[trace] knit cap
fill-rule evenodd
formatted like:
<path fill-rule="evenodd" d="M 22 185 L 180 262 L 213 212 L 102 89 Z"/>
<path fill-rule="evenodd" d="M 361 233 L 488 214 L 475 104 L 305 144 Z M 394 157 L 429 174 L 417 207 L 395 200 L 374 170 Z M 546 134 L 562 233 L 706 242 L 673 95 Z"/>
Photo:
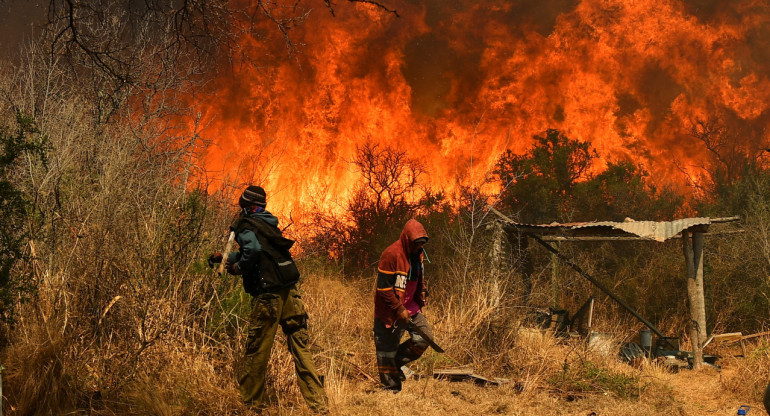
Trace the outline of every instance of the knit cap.
<path fill-rule="evenodd" d="M 266 205 L 266 192 L 261 186 L 249 185 L 243 192 L 239 199 L 239 206 L 243 208 L 256 205 L 264 208 Z"/>

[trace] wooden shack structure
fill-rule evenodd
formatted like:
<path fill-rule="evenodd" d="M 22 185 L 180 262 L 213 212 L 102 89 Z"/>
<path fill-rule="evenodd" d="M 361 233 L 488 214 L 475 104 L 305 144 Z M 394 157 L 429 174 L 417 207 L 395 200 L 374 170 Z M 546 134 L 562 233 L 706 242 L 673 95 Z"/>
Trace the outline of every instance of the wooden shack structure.
<path fill-rule="evenodd" d="M 703 267 L 704 236 L 709 235 L 710 224 L 739 221 L 739 217 L 712 218 L 704 217 L 677 219 L 673 221 L 639 221 L 629 220 L 622 222 L 601 221 L 574 223 L 528 224 L 518 223 L 491 207 L 487 208 L 496 215 L 501 237 L 504 233 L 513 246 L 519 248 L 523 257 L 522 273 L 526 292 L 531 291 L 531 278 L 533 267 L 529 252 L 530 241 L 534 240 L 567 264 L 622 306 L 649 328 L 661 339 L 666 339 L 655 326 L 642 317 L 624 302 L 551 245 L 552 242 L 609 241 L 642 241 L 661 242 L 673 239 L 681 239 L 686 269 L 688 305 L 690 317 L 690 324 L 688 330 L 693 346 L 693 368 L 698 369 L 703 365 L 703 346 L 707 339 Z"/>

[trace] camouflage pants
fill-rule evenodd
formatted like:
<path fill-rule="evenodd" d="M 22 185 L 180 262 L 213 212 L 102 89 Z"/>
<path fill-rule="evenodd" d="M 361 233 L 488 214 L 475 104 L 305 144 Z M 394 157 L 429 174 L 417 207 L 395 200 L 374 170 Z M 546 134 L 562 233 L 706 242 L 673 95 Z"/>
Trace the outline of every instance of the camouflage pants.
<path fill-rule="evenodd" d="M 276 293 L 266 293 L 252 298 L 252 307 L 245 349 L 245 366 L 243 374 L 239 379 L 239 387 L 243 401 L 259 407 L 265 403 L 265 380 L 268 362 L 277 329 L 280 325 L 287 339 L 287 345 L 294 361 L 299 388 L 309 407 L 314 411 L 324 413 L 328 411 L 328 401 L 308 348 L 309 338 L 307 328 L 307 314 L 295 285 Z"/>
<path fill-rule="evenodd" d="M 408 339 L 399 345 L 400 340 L 405 330 L 401 328 L 387 328 L 380 319 L 374 318 L 374 337 L 379 375 L 384 388 L 398 392 L 402 387 L 400 375 L 400 367 L 420 357 L 428 347 L 428 343 L 416 332 L 410 331 Z M 412 316 L 412 320 L 416 326 L 420 327 L 427 335 L 432 336 L 432 329 L 423 314 L 419 313 Z"/>

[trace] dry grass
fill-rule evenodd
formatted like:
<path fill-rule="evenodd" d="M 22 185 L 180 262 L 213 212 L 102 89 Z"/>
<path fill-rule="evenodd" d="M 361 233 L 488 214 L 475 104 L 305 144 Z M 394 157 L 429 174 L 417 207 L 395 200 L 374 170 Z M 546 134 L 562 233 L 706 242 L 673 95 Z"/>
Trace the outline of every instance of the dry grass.
<path fill-rule="evenodd" d="M 758 407 L 767 374 L 756 374 L 748 384 L 746 375 L 768 367 L 766 349 L 757 348 L 750 358 L 727 360 L 721 373 L 713 371 L 670 373 L 658 365 L 647 363 L 636 369 L 618 361 L 613 354 L 605 355 L 589 350 L 581 340 L 560 341 L 551 335 L 522 328 L 505 309 L 490 308 L 489 298 L 465 296 L 465 306 L 437 300 L 425 310 L 434 325 L 437 339 L 448 351 L 443 356 L 430 350 L 412 366 L 418 373 L 429 374 L 433 368 L 473 364 L 482 375 L 509 378 L 515 382 L 497 387 L 485 387 L 466 382 L 451 382 L 427 377 L 407 381 L 400 395 L 378 390 L 372 336 L 371 280 L 347 281 L 328 271 L 308 276 L 300 288 L 311 318 L 310 329 L 313 349 L 320 372 L 324 374 L 333 415 L 394 415 L 404 409 L 426 415 L 490 415 L 680 414 L 684 415 L 727 414 L 743 403 Z M 160 341 L 143 351 L 133 372 L 119 372 L 104 358 L 115 351 L 71 342 L 76 338 L 60 334 L 58 323 L 50 322 L 48 326 L 28 318 L 2 359 L 5 365 L 6 408 L 13 414 L 56 414 L 79 409 L 93 414 L 210 415 L 246 415 L 254 413 L 239 403 L 235 380 L 243 333 L 230 336 L 214 330 L 207 339 L 186 328 L 172 326 Z M 278 335 L 268 375 L 271 404 L 264 415 L 303 415 L 309 413 L 298 391 L 292 365 L 283 337 Z M 500 342 L 478 338 L 480 328 L 490 328 Z M 506 316 L 502 323 L 492 318 L 497 315 Z"/>
<path fill-rule="evenodd" d="M 729 367 L 730 371 L 721 375 L 720 380 L 720 386 L 725 390 L 737 396 L 746 398 L 746 400 L 757 403 L 762 401 L 765 388 L 770 382 L 770 345 L 765 337 L 756 343 L 752 342 L 747 342 L 747 353 L 745 358 L 737 357 L 731 357 L 725 360 L 725 366 Z"/>

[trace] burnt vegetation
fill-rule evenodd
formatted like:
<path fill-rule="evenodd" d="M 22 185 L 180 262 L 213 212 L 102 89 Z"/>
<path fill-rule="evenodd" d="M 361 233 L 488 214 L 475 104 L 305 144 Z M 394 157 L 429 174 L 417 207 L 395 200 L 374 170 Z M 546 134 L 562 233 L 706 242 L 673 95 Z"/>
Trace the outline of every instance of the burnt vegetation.
<path fill-rule="evenodd" d="M 3 410 L 11 414 L 245 414 L 234 385 L 250 302 L 236 277 L 215 278 L 205 264 L 206 254 L 222 249 L 222 234 L 233 214 L 231 192 L 242 183 L 213 184 L 194 163 L 210 143 L 198 135 L 200 120 L 184 97 L 203 82 L 212 62 L 248 55 L 233 44 L 232 22 L 245 33 L 267 24 L 294 50 L 289 30 L 307 16 L 300 9 L 276 10 L 271 2 L 257 2 L 254 10 L 231 10 L 226 2 L 90 2 L 52 1 L 47 30 L 16 66 L 5 62 L 0 67 L 0 359 L 3 366 Z M 371 349 L 371 292 L 375 267 L 382 249 L 397 239 L 405 220 L 414 217 L 423 222 L 430 235 L 427 271 L 431 290 L 430 313 L 450 358 L 428 353 L 417 370 L 465 362 L 504 377 L 523 379 L 556 395 L 614 394 L 619 400 L 635 400 L 648 385 L 575 347 L 564 355 L 553 339 L 529 340 L 519 331 L 526 312 L 533 307 L 559 306 L 574 312 L 595 289 L 571 272 L 556 268 L 547 252 L 533 248 L 534 264 L 524 265 L 516 241 L 501 240 L 486 206 L 491 204 L 520 222 L 535 223 L 626 219 L 663 220 L 686 216 L 741 215 L 746 233 L 710 240 L 706 255 L 708 332 L 759 331 L 767 323 L 770 298 L 770 178 L 762 136 L 754 131 L 750 146 L 738 146 L 747 133 L 728 120 L 716 117 L 686 126 L 712 157 L 703 164 L 694 196 L 687 197 L 652 180 L 642 166 L 621 159 L 597 168 L 598 153 L 590 146 L 551 128 L 536 136 L 528 153 L 502 152 L 486 183 L 448 189 L 427 188 L 428 168 L 406 150 L 362 142 L 349 164 L 360 175 L 350 199 L 340 201 L 341 215 L 317 209 L 302 226 L 300 262 L 311 320 L 312 347 L 338 409 L 348 407 L 347 380 L 368 385 L 375 363 L 362 349 Z M 591 243 L 562 249 L 668 333 L 679 334 L 685 329 L 685 278 L 677 245 Z M 286 352 L 279 350 L 269 373 L 272 398 L 289 413 L 299 401 Z M 598 305 L 606 332 L 635 324 L 604 297 Z M 521 267 L 536 269 L 533 282 L 522 282 Z M 351 0 L 395 13 L 385 3 Z"/>
<path fill-rule="evenodd" d="M 406 151 L 389 148 L 368 142 L 359 146 L 351 163 L 356 171 L 360 174 L 361 180 L 354 188 L 352 195 L 344 204 L 345 214 L 341 216 L 318 210 L 313 214 L 314 236 L 307 242 L 310 250 L 332 259 L 336 259 L 348 266 L 356 273 L 375 266 L 380 254 L 394 238 L 394 231 L 399 231 L 408 219 L 419 215 L 434 201 L 440 201 L 443 196 L 434 194 L 422 186 L 422 178 L 426 173 L 425 167 L 419 160 L 409 157 Z"/>

